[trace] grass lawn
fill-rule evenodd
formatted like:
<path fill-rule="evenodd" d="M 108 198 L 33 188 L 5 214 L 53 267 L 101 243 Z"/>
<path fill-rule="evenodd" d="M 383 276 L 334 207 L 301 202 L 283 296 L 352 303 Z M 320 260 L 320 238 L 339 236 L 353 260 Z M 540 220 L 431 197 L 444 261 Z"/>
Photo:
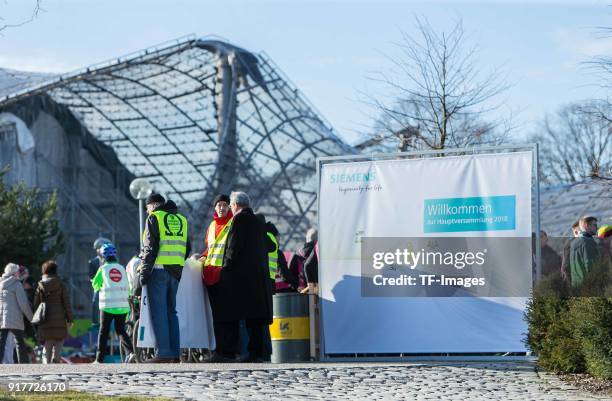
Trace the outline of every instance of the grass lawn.
<path fill-rule="evenodd" d="M 11 393 L 1 389 L 0 394 L 0 401 L 84 401 L 92 400 L 99 401 L 144 401 L 148 400 L 161 401 L 170 401 L 167 398 L 139 396 L 122 396 L 114 397 L 98 395 L 83 392 L 71 391 L 48 393 L 37 393 L 31 392 Z"/>

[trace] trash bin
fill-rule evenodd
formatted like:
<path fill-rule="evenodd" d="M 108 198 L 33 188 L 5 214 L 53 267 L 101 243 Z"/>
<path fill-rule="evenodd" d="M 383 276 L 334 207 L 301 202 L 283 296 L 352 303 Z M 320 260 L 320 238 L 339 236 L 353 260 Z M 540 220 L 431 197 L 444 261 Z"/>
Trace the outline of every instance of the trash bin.
<path fill-rule="evenodd" d="M 273 296 L 273 323 L 270 327 L 270 331 L 272 343 L 272 351 L 271 362 L 278 363 L 306 361 L 310 361 L 310 331 L 308 295 L 295 293 L 281 293 Z"/>

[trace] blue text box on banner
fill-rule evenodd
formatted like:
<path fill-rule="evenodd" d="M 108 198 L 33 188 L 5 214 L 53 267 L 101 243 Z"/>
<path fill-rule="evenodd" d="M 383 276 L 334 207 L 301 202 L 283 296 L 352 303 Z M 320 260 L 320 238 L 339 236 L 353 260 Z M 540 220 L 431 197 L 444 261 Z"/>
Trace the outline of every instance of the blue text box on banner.
<path fill-rule="evenodd" d="M 453 232 L 484 231 L 514 230 L 516 217 L 516 198 L 513 194 L 504 196 L 468 197 L 433 199 L 424 199 L 424 233 Z"/>

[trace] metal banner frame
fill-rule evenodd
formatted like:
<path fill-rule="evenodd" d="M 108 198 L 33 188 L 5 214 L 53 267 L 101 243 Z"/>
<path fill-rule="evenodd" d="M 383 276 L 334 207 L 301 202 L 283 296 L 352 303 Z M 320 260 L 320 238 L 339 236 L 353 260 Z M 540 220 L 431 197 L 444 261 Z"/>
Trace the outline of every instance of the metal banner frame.
<path fill-rule="evenodd" d="M 321 167 L 325 164 L 353 162 L 410 159 L 481 154 L 511 153 L 528 151 L 532 152 L 532 232 L 538 233 L 535 237 L 535 245 L 536 281 L 541 275 L 540 213 L 539 160 L 539 147 L 537 143 L 531 143 L 520 145 L 508 145 L 445 149 L 392 153 L 377 153 L 354 155 L 323 157 L 317 158 L 317 225 L 320 231 L 321 224 L 320 214 Z M 319 302 L 319 339 L 320 343 L 319 360 L 327 362 L 337 362 L 341 361 L 354 362 L 364 361 L 371 362 L 451 361 L 529 361 L 534 360 L 529 351 L 525 354 L 507 353 L 502 355 L 491 353 L 442 353 L 438 355 L 401 353 L 397 354 L 326 354 L 325 349 L 323 316 L 324 312 L 323 302 Z M 319 255 L 323 251 L 319 247 Z M 319 272 L 321 271 L 319 263 Z"/>

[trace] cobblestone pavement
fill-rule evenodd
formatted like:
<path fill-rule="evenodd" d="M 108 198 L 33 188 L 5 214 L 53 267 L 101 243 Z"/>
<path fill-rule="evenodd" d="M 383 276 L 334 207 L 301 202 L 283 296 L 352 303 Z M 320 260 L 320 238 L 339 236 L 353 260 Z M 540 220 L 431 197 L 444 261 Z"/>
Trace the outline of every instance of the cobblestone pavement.
<path fill-rule="evenodd" d="M 70 389 L 109 395 L 124 395 L 133 394 L 195 400 L 228 399 L 251 400 L 301 399 L 316 400 L 539 400 L 610 400 L 609 397 L 588 395 L 561 381 L 553 375 L 536 372 L 533 363 L 517 362 L 491 363 L 434 363 L 413 363 L 391 364 L 362 363 L 356 364 L 300 364 L 284 365 L 258 364 L 222 365 L 200 364 L 148 365 L 3 365 L 0 369 L 0 380 L 68 380 Z"/>

